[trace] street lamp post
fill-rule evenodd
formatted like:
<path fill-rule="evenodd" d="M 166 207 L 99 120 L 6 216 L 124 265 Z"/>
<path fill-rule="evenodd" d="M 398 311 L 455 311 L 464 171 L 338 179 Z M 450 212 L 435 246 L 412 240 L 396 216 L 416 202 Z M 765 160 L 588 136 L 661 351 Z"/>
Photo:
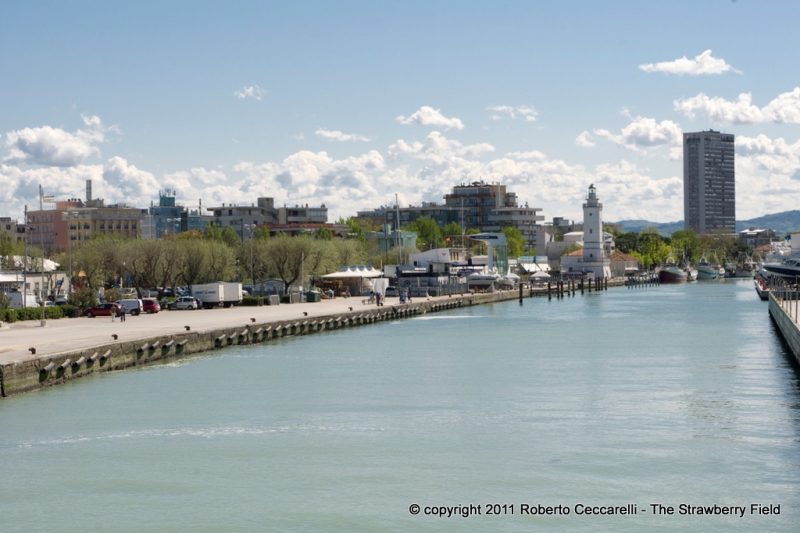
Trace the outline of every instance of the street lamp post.
<path fill-rule="evenodd" d="M 70 213 L 66 212 L 62 212 L 62 216 L 66 218 L 67 224 L 68 249 L 69 273 L 68 299 L 71 303 L 72 291 L 73 273 L 71 255 L 71 228 L 70 226 L 72 218 Z"/>
<path fill-rule="evenodd" d="M 165 219 L 169 222 L 175 223 L 175 226 L 173 230 L 173 240 L 174 248 L 173 253 L 177 255 L 177 244 L 176 237 L 178 230 L 178 224 L 182 220 L 178 217 L 174 218 Z M 174 292 L 176 281 L 175 264 L 177 261 L 177 256 L 173 262 L 172 274 L 173 284 L 173 296 L 175 296 Z"/>
<path fill-rule="evenodd" d="M 243 225 L 243 230 L 245 227 L 250 230 L 250 267 L 251 279 L 252 291 L 255 291 L 254 270 L 254 259 L 253 255 L 254 241 L 254 231 L 257 225 L 251 224 Z M 244 231 L 242 233 L 244 236 Z"/>

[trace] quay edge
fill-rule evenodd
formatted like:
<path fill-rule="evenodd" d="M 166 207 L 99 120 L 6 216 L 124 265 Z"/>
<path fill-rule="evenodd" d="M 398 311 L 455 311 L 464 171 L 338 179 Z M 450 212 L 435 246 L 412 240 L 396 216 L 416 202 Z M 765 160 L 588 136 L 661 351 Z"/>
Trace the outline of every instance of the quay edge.
<path fill-rule="evenodd" d="M 772 293 L 769 294 L 769 313 L 774 321 L 793 354 L 797 363 L 800 364 L 800 326 L 788 315 L 786 311 Z M 793 303 L 795 301 L 789 300 Z"/>
<path fill-rule="evenodd" d="M 97 372 L 121 370 L 131 367 L 223 348 L 228 346 L 260 343 L 280 337 L 302 335 L 408 317 L 418 314 L 441 311 L 456 308 L 519 299 L 519 290 L 458 295 L 400 305 L 387 305 L 319 316 L 307 319 L 279 320 L 253 323 L 204 331 L 183 331 L 121 342 L 104 343 L 88 348 L 47 354 L 22 361 L 0 365 L 0 398 L 61 384 Z M 547 287 L 526 290 L 526 297 L 548 296 Z M 607 287 L 624 286 L 622 280 L 608 280 Z"/>
<path fill-rule="evenodd" d="M 227 327 L 204 331 L 189 331 L 119 342 L 107 343 L 85 349 L 46 354 L 39 357 L 0 366 L 0 398 L 56 385 L 97 372 L 120 370 L 131 367 L 223 348 L 228 346 L 260 343 L 281 337 L 301 335 L 408 317 L 420 314 L 468 306 L 515 299 L 519 296 L 517 291 L 499 291 L 492 293 L 463 295 L 445 299 L 400 305 L 389 305 L 319 316 L 313 318 L 250 323 L 236 327 Z"/>

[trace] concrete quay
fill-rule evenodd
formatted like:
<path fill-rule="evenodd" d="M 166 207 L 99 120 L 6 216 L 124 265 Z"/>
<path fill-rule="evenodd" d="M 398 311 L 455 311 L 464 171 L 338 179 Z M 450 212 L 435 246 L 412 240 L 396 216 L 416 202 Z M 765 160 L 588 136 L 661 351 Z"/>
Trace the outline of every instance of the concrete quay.
<path fill-rule="evenodd" d="M 292 335 L 302 335 L 412 316 L 418 314 L 519 298 L 519 291 L 498 291 L 491 293 L 471 294 L 413 299 L 412 303 L 401 305 L 391 298 L 381 307 L 371 304 L 364 305 L 361 297 L 339 298 L 320 302 L 257 307 L 241 306 L 224 309 L 181 311 L 165 311 L 150 315 L 128 316 L 125 322 L 105 317 L 51 320 L 42 328 L 37 320 L 4 325 L 0 330 L 0 398 L 61 383 L 95 372 L 116 370 L 160 360 L 237 345 L 257 343 Z"/>
<path fill-rule="evenodd" d="M 790 299 L 785 299 L 780 297 L 780 293 L 776 294 L 771 292 L 769 296 L 769 313 L 775 322 L 782 335 L 790 348 L 798 364 L 800 364 L 800 320 L 798 320 L 798 314 L 800 314 L 800 300 L 794 298 Z"/>

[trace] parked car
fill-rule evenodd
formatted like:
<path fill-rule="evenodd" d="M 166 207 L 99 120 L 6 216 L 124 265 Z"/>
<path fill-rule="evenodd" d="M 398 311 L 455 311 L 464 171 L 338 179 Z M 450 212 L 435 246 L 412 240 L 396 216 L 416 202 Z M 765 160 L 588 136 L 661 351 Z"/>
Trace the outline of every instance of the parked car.
<path fill-rule="evenodd" d="M 83 312 L 83 315 L 92 318 L 96 316 L 111 316 L 112 309 L 114 309 L 116 316 L 120 314 L 121 309 L 119 305 L 115 303 L 105 303 L 95 307 L 87 309 Z"/>
<path fill-rule="evenodd" d="M 133 316 L 139 315 L 143 310 L 143 301 L 139 299 L 122 299 L 115 303 L 125 308 L 126 312 Z"/>
<path fill-rule="evenodd" d="M 399 296 L 399 294 L 396 287 L 392 286 L 387 286 L 385 290 L 385 292 L 384 296 L 387 297 L 395 297 Z"/>
<path fill-rule="evenodd" d="M 182 296 L 167 305 L 170 310 L 193 310 L 198 309 L 202 307 L 202 302 L 198 299 L 194 297 L 190 296 Z"/>
<path fill-rule="evenodd" d="M 155 298 L 143 298 L 142 300 L 144 312 L 148 314 L 158 313 L 161 310 L 161 306 Z"/>

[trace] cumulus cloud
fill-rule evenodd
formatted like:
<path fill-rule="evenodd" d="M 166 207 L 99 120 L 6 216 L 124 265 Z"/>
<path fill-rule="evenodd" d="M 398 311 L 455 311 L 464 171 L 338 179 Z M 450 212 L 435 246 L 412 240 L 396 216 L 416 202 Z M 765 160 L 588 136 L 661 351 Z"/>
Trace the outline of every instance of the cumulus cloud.
<path fill-rule="evenodd" d="M 427 125 L 444 128 L 448 130 L 454 129 L 461 130 L 465 127 L 463 123 L 460 119 L 454 117 L 450 118 L 445 117 L 440 111 L 429 106 L 423 106 L 418 110 L 407 117 L 401 115 L 395 118 L 399 123 L 407 125 L 414 124 Z"/>
<path fill-rule="evenodd" d="M 17 130 L 6 133 L 5 147 L 7 154 L 3 157 L 3 161 L 10 164 L 28 164 L 63 167 L 77 166 L 90 156 L 100 154 L 100 149 L 94 145 L 105 141 L 105 133 L 110 130 L 119 133 L 118 127 L 106 128 L 97 116 L 81 116 L 86 128 L 71 133 L 59 128 L 47 126 Z"/>
<path fill-rule="evenodd" d="M 137 167 L 128 163 L 126 159 L 115 155 L 104 165 L 102 175 L 105 182 L 117 190 L 118 197 L 131 199 L 128 201 L 120 200 L 133 205 L 137 202 L 141 205 L 151 198 L 156 197 L 159 189 L 158 183 L 152 173 L 138 169 Z"/>
<path fill-rule="evenodd" d="M 593 147 L 597 145 L 592 139 L 592 134 L 588 131 L 584 131 L 576 137 L 575 142 L 576 145 L 582 147 Z"/>
<path fill-rule="evenodd" d="M 796 87 L 793 91 L 782 93 L 765 106 L 760 108 L 752 103 L 752 93 L 741 93 L 736 101 L 729 101 L 719 97 L 710 97 L 703 93 L 691 98 L 675 100 L 674 105 L 675 110 L 691 118 L 699 116 L 717 123 L 723 123 L 736 125 L 768 122 L 800 124 L 800 87 Z"/>
<path fill-rule="evenodd" d="M 653 118 L 632 116 L 632 122 L 621 130 L 620 134 L 615 134 L 606 129 L 594 129 L 594 136 L 607 139 L 621 147 L 640 153 L 645 153 L 648 149 L 663 146 L 682 145 L 682 130 L 678 124 L 669 120 L 658 122 Z M 590 134 L 585 131 L 575 140 L 579 146 L 593 146 Z"/>
<path fill-rule="evenodd" d="M 407 142 L 403 140 L 399 140 L 389 147 L 389 153 L 394 159 L 403 156 L 410 156 L 414 158 L 439 162 L 455 157 L 477 157 L 495 150 L 495 147 L 487 143 L 480 143 L 469 145 L 464 145 L 458 141 L 448 139 L 437 131 L 433 131 L 427 136 L 425 144 L 417 141 Z"/>
<path fill-rule="evenodd" d="M 796 199 L 800 193 L 800 141 L 790 144 L 782 138 L 773 139 L 761 134 L 755 137 L 737 136 L 735 140 L 736 159 L 737 203 L 737 217 L 748 218 L 765 214 L 796 209 Z"/>
<path fill-rule="evenodd" d="M 342 141 L 356 141 L 369 142 L 371 139 L 365 136 L 357 134 L 347 134 L 337 130 L 329 130 L 322 128 L 318 128 L 315 132 L 316 135 L 329 140 Z"/>
<path fill-rule="evenodd" d="M 721 74 L 730 71 L 742 74 L 741 72 L 735 69 L 724 60 L 720 58 L 713 58 L 711 50 L 707 50 L 690 60 L 685 56 L 673 61 L 655 63 L 651 63 L 639 65 L 640 69 L 646 72 L 660 72 L 669 74 L 684 75 L 704 75 Z"/>
<path fill-rule="evenodd" d="M 250 98 L 254 99 L 258 101 L 262 100 L 262 96 L 267 94 L 267 91 L 256 85 L 246 86 L 239 90 L 233 92 L 237 99 L 245 99 Z"/>
<path fill-rule="evenodd" d="M 518 107 L 503 105 L 494 105 L 486 108 L 494 113 L 491 117 L 494 120 L 500 120 L 504 118 L 516 119 L 517 118 L 524 118 L 525 121 L 536 121 L 538 114 L 533 106 L 516 106 Z"/>
<path fill-rule="evenodd" d="M 506 154 L 507 157 L 511 157 L 515 159 L 521 160 L 534 159 L 541 160 L 545 160 L 546 156 L 543 152 L 536 150 L 524 152 L 516 151 L 518 152 L 510 152 Z"/>

